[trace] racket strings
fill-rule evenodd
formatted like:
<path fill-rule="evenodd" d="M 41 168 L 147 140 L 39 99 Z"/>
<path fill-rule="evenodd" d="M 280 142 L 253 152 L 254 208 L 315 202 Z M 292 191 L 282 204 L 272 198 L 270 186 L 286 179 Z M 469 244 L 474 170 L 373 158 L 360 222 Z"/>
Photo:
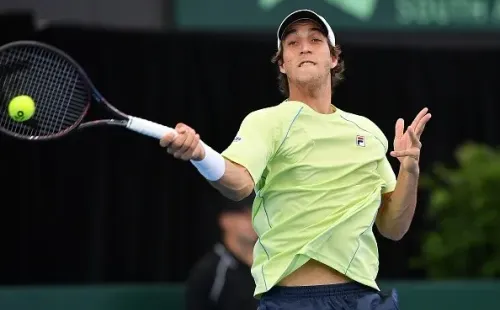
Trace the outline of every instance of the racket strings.
<path fill-rule="evenodd" d="M 18 46 L 0 52 L 0 90 L 1 94 L 0 101 L 0 127 L 17 135 L 37 137 L 56 135 L 74 126 L 84 114 L 89 103 L 88 89 L 74 65 L 56 52 L 37 46 Z M 16 122 L 8 114 L 8 103 L 15 97 L 21 95 L 28 95 L 34 99 L 36 106 L 35 114 L 30 120 L 23 122 Z"/>

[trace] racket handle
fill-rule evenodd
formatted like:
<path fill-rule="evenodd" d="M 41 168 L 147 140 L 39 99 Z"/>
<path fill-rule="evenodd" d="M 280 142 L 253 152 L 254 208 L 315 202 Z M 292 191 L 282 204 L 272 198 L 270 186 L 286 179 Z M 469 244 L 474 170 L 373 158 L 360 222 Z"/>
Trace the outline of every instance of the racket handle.
<path fill-rule="evenodd" d="M 173 128 L 169 127 L 137 117 L 129 117 L 128 123 L 127 123 L 126 127 L 131 130 L 139 133 L 145 135 L 155 138 L 160 139 L 172 131 L 177 136 L 177 132 Z"/>
<path fill-rule="evenodd" d="M 205 178 L 211 181 L 215 181 L 219 179 L 223 176 L 225 169 L 225 161 L 221 155 L 208 146 L 203 141 L 199 141 L 205 150 L 205 158 L 200 161 L 191 160 L 191 162 Z M 154 138 L 160 139 L 168 133 L 173 132 L 177 136 L 177 132 L 175 129 L 140 118 L 136 117 L 130 117 L 126 127 L 131 130 Z"/>
<path fill-rule="evenodd" d="M 173 128 L 166 126 L 147 120 L 141 118 L 135 117 L 130 116 L 128 122 L 126 126 L 128 129 L 139 133 L 145 135 L 155 138 L 159 139 L 163 138 L 167 133 L 173 132 L 176 137 L 178 132 Z M 206 148 L 206 144 L 200 140 L 201 145 Z"/>

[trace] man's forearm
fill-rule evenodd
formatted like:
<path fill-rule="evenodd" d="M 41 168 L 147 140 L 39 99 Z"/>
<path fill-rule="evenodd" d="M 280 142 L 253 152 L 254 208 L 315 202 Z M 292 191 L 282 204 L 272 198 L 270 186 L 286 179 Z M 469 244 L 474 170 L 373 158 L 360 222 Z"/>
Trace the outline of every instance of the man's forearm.
<path fill-rule="evenodd" d="M 248 196 L 253 190 L 253 181 L 250 175 L 246 169 L 229 161 L 225 158 L 225 170 L 224 174 L 222 178 L 216 181 L 210 181 L 209 183 L 223 195 L 229 199 L 236 201 L 242 200 Z"/>
<path fill-rule="evenodd" d="M 217 152 L 207 145 L 203 145 L 204 155 L 201 160 L 190 160 L 198 170 L 207 180 L 210 184 L 226 197 L 232 200 L 238 201 L 244 199 L 252 192 L 254 185 L 253 180 L 249 172 L 242 166 L 225 159 L 221 154 Z"/>
<path fill-rule="evenodd" d="M 377 225 L 381 233 L 388 238 L 395 240 L 400 240 L 406 233 L 409 229 L 413 218 L 416 206 L 419 175 L 419 172 L 414 173 L 410 173 L 400 169 L 395 190 L 384 203 L 377 219 Z"/>

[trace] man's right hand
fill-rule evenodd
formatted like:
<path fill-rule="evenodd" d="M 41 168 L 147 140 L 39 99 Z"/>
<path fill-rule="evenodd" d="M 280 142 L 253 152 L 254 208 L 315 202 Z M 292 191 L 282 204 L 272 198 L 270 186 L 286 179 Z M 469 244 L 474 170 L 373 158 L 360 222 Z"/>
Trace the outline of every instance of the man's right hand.
<path fill-rule="evenodd" d="M 205 156 L 205 152 L 204 148 L 200 142 L 200 137 L 195 131 L 195 130 L 186 125 L 182 123 L 178 123 L 175 128 L 177 134 L 173 133 L 169 133 L 160 139 L 160 146 L 166 148 L 168 153 L 173 155 L 174 157 L 185 161 L 192 160 L 198 161 L 203 159 Z"/>

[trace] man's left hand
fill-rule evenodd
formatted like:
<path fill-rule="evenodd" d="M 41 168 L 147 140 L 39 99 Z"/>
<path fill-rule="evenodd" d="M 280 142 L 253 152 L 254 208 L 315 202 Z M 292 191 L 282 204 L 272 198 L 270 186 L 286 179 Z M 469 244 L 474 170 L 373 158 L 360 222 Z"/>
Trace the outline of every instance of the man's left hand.
<path fill-rule="evenodd" d="M 431 119 L 431 115 L 428 111 L 428 108 L 424 108 L 419 113 L 405 132 L 404 131 L 404 119 L 398 119 L 395 127 L 394 150 L 389 154 L 392 156 L 398 158 L 401 164 L 401 168 L 410 173 L 419 173 L 419 164 L 420 152 L 422 145 L 420 141 L 421 136 L 427 123 Z"/>

